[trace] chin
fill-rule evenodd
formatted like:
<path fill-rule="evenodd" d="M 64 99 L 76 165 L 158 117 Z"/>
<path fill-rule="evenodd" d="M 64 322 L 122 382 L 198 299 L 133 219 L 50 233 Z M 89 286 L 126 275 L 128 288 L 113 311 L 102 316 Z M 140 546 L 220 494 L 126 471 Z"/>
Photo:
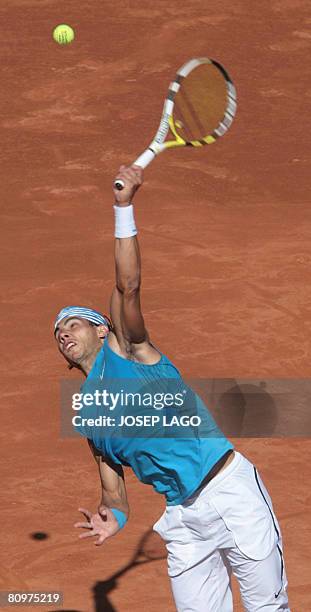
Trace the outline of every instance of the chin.
<path fill-rule="evenodd" d="M 80 363 L 76 361 L 72 361 L 72 360 L 66 358 L 67 363 L 70 370 L 74 368 L 81 369 Z"/>
<path fill-rule="evenodd" d="M 67 362 L 71 368 L 76 367 L 80 367 L 80 364 L 83 359 L 82 360 L 82 356 L 78 356 L 74 357 L 65 356 L 65 358 Z"/>

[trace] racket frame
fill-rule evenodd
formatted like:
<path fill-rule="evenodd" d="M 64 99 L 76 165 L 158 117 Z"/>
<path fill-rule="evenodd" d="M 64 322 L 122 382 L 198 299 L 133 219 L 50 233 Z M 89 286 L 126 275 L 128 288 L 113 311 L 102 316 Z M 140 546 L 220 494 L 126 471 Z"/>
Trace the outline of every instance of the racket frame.
<path fill-rule="evenodd" d="M 235 115 L 237 106 L 236 100 L 237 98 L 235 87 L 231 79 L 226 71 L 220 63 L 212 59 L 205 57 L 200 58 L 194 58 L 188 61 L 180 68 L 176 74 L 175 80 L 170 83 L 167 96 L 164 103 L 161 119 L 158 129 L 154 138 L 148 147 L 135 161 L 133 165 L 135 165 L 145 168 L 150 164 L 157 155 L 167 149 L 183 146 L 192 146 L 196 147 L 214 143 L 216 139 L 224 135 L 231 125 Z M 173 117 L 174 103 L 174 99 L 181 86 L 183 79 L 187 77 L 194 69 L 203 64 L 212 64 L 221 72 L 226 82 L 227 94 L 227 106 L 224 116 L 216 129 L 210 134 L 199 140 L 188 141 L 182 138 L 178 133 L 175 126 Z M 124 187 L 124 183 L 121 179 L 117 179 L 114 184 L 115 188 L 121 191 Z M 164 141 L 170 129 L 176 140 Z"/>

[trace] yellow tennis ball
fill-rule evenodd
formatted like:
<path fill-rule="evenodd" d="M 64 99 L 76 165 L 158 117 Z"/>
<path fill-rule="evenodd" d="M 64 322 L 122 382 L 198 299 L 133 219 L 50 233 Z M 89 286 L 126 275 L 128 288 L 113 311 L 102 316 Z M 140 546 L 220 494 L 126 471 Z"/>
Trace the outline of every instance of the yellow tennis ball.
<path fill-rule="evenodd" d="M 59 24 L 61 25 L 56 26 L 53 31 L 53 38 L 57 43 L 61 45 L 65 45 L 70 43 L 74 40 L 75 36 L 74 30 L 69 25 L 63 24 Z"/>

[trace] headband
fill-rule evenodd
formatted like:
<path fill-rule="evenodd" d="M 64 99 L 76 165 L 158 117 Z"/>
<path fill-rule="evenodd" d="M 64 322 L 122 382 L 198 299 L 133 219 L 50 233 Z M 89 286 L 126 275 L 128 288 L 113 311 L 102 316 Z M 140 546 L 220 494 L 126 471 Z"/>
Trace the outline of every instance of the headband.
<path fill-rule="evenodd" d="M 55 321 L 54 328 L 54 334 L 59 323 L 65 318 L 70 317 L 76 317 L 85 319 L 97 325 L 103 324 L 111 329 L 111 323 L 108 317 L 93 309 L 83 307 L 79 306 L 67 306 L 60 311 L 57 316 Z"/>

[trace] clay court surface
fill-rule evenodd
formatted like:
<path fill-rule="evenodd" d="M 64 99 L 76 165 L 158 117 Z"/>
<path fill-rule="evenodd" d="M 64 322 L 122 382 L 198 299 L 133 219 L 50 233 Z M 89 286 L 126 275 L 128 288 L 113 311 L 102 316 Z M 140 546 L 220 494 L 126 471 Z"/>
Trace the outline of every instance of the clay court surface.
<path fill-rule="evenodd" d="M 113 282 L 112 178 L 120 163 L 131 163 L 150 141 L 158 122 L 166 89 L 177 68 L 192 56 L 211 56 L 225 65 L 237 85 L 239 104 L 237 117 L 228 135 L 211 147 L 165 153 L 146 171 L 145 184 L 135 201 L 143 261 L 143 309 L 153 342 L 175 362 L 185 376 L 199 378 L 306 379 L 310 377 L 310 263 L 311 217 L 307 187 L 309 180 L 309 112 L 311 91 L 308 71 L 311 45 L 310 8 L 308 0 L 220 1 L 116 1 L 1 0 L 1 186 L 2 332 L 1 435 L 2 441 L 1 590 L 64 591 L 63 605 L 37 608 L 81 612 L 170 612 L 174 610 L 164 559 L 131 569 L 114 582 L 109 579 L 130 561 L 140 539 L 164 510 L 164 501 L 126 472 L 131 518 L 123 533 L 97 549 L 90 540 L 80 542 L 73 527 L 80 504 L 95 511 L 100 497 L 97 470 L 84 440 L 60 438 L 60 380 L 78 376 L 68 372 L 54 345 L 51 329 L 55 314 L 64 304 L 81 303 L 106 311 Z M 291 609 L 296 612 L 311 610 L 310 555 L 310 438 L 236 438 L 236 447 L 257 465 L 271 493 L 284 536 Z M 66 22 L 76 29 L 76 42 L 66 49 L 55 44 L 50 34 L 55 24 Z M 49 534 L 45 541 L 30 538 L 34 531 Z"/>

